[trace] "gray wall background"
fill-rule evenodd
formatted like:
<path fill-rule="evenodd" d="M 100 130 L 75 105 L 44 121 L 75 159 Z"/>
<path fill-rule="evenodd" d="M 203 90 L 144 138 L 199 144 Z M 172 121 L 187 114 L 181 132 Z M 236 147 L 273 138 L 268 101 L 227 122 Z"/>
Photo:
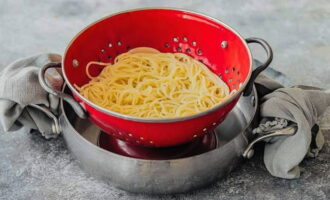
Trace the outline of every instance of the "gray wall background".
<path fill-rule="evenodd" d="M 220 0 L 114 0 L 45 0 L 41 1 L 33 0 L 0 0 L 0 68 L 20 57 L 43 52 L 54 52 L 62 54 L 70 39 L 80 30 L 90 23 L 106 15 L 123 10 L 142 7 L 159 6 L 175 7 L 198 11 L 219 19 L 233 27 L 245 37 L 255 36 L 263 38 L 273 46 L 275 56 L 272 66 L 276 69 L 288 75 L 296 84 L 305 84 L 330 88 L 330 19 L 330 0 L 300 0 L 296 1 L 280 0 L 273 1 L 267 0 L 232 0 L 228 1 Z M 254 56 L 262 59 L 262 52 L 257 49 Z"/>

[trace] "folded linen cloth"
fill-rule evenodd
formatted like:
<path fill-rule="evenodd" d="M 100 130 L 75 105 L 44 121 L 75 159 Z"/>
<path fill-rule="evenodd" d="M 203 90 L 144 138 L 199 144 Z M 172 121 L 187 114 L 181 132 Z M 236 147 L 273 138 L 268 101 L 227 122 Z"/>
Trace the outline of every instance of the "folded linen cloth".
<path fill-rule="evenodd" d="M 280 84 L 261 74 L 255 82 L 260 100 L 260 114 L 262 118 L 259 126 L 252 132 L 262 135 L 269 131 L 284 128 L 291 122 L 296 123 L 298 127 L 296 133 L 292 136 L 283 136 L 271 138 L 266 140 L 264 152 L 264 162 L 267 169 L 273 176 L 290 179 L 299 177 L 301 172 L 299 164 L 306 156 L 311 157 L 316 157 L 324 144 L 323 129 L 318 126 L 327 109 L 330 105 L 330 92 L 318 88 L 306 86 L 296 86 L 289 88 L 285 88 Z M 327 127 L 330 122 L 325 122 L 322 125 Z"/>
<path fill-rule="evenodd" d="M 269 140 L 265 147 L 264 160 L 266 167 L 272 175 L 284 178 L 294 178 L 299 177 L 300 171 L 299 164 L 306 155 L 317 155 L 318 150 L 322 147 L 323 143 L 322 133 L 315 128 L 319 118 L 327 106 L 330 106 L 330 97 L 329 93 L 307 86 L 301 86 L 298 88 L 285 88 L 279 83 L 261 74 L 256 81 L 257 92 L 261 98 L 261 116 L 263 116 L 259 127 L 253 131 L 261 135 L 267 131 L 273 129 L 284 128 L 290 121 L 298 124 L 298 131 L 294 136 L 273 138 Z M 61 56 L 54 54 L 41 54 L 16 61 L 6 67 L 0 74 L 0 123 L 6 131 L 12 131 L 25 126 L 33 130 L 38 130 L 46 139 L 58 137 L 58 133 L 54 133 L 51 126 L 52 120 L 42 112 L 34 107 L 30 107 L 31 103 L 49 108 L 56 115 L 58 114 L 59 100 L 58 98 L 46 92 L 40 85 L 38 79 L 38 71 L 42 66 L 51 62 L 60 62 Z M 57 70 L 50 71 L 46 74 L 49 84 L 58 89 L 62 89 L 63 81 Z M 265 71 L 265 74 L 269 74 L 272 78 L 286 85 L 290 84 L 287 80 L 284 75 L 270 68 Z M 312 141 L 316 138 L 316 142 Z"/>
<path fill-rule="evenodd" d="M 52 120 L 39 110 L 31 105 L 34 104 L 49 108 L 56 116 L 58 113 L 59 99 L 53 95 L 49 94 L 40 86 L 38 78 L 38 73 L 41 67 L 51 62 L 61 62 L 61 56 L 56 54 L 41 54 L 17 60 L 10 64 L 0 72 L 0 123 L 5 131 L 14 131 L 24 126 L 30 128 L 30 130 L 38 130 L 46 139 L 58 137 L 56 136 L 60 133 L 54 133 L 52 126 Z M 62 88 L 63 82 L 61 75 L 55 70 L 48 70 L 46 76 L 49 84 L 58 89 Z"/>

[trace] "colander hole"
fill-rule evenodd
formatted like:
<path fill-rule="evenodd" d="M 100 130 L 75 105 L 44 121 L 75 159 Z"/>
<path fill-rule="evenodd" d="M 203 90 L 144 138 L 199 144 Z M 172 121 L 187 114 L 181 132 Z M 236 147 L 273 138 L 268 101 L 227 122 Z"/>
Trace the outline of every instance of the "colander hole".
<path fill-rule="evenodd" d="M 183 36 L 183 40 L 187 42 L 188 40 L 189 39 L 185 36 L 184 38 Z"/>
<path fill-rule="evenodd" d="M 237 75 L 240 75 L 240 73 L 241 72 L 237 71 Z"/>
<path fill-rule="evenodd" d="M 136 143 L 140 143 L 139 139 L 138 141 L 137 139 Z"/>
<path fill-rule="evenodd" d="M 194 136 L 193 134 L 193 138 L 196 138 L 197 137 L 196 133 Z"/>
<path fill-rule="evenodd" d="M 170 46 L 169 43 L 165 43 L 164 45 L 166 49 L 167 48 Z"/>
<path fill-rule="evenodd" d="M 230 71 L 227 69 L 225 69 L 225 73 L 228 73 Z"/>
<path fill-rule="evenodd" d="M 235 88 L 236 86 L 236 84 L 232 84 L 232 87 Z"/>
<path fill-rule="evenodd" d="M 196 40 L 195 42 L 194 40 L 192 43 L 193 46 L 196 46 L 197 44 Z"/>
<path fill-rule="evenodd" d="M 188 53 L 191 53 L 191 49 L 187 48 L 189 49 L 186 49 L 187 54 Z"/>
<path fill-rule="evenodd" d="M 109 43 L 108 46 L 109 47 L 111 48 L 113 46 L 112 43 Z"/>
<path fill-rule="evenodd" d="M 202 50 L 200 48 L 198 51 L 197 49 L 197 54 L 200 55 L 202 54 Z"/>
<path fill-rule="evenodd" d="M 148 143 L 152 144 L 155 142 L 151 141 Z"/>
<path fill-rule="evenodd" d="M 144 140 L 144 138 L 142 137 L 140 137 L 140 140 Z"/>
<path fill-rule="evenodd" d="M 101 59 L 99 58 L 96 60 L 99 62 L 101 62 Z"/>
<path fill-rule="evenodd" d="M 181 51 L 182 50 L 181 47 L 177 47 L 176 49 L 177 51 Z"/>
<path fill-rule="evenodd" d="M 204 63 L 202 59 L 197 60 L 202 63 Z"/>
<path fill-rule="evenodd" d="M 103 49 L 101 49 L 101 53 L 105 53 L 105 50 Z"/>
<path fill-rule="evenodd" d="M 232 71 L 235 72 L 236 70 L 235 66 L 234 68 L 233 66 Z"/>
<path fill-rule="evenodd" d="M 78 67 L 79 65 L 79 63 L 77 59 L 73 59 L 72 62 L 73 67 Z"/>
<path fill-rule="evenodd" d="M 231 78 L 230 77 L 229 82 L 232 82 L 234 80 Z"/>
<path fill-rule="evenodd" d="M 178 37 L 174 37 L 173 40 L 174 42 L 178 42 L 179 40 L 179 38 Z"/>
<path fill-rule="evenodd" d="M 228 42 L 226 41 L 222 41 L 221 44 L 222 49 L 223 48 L 227 48 L 228 44 Z"/>
<path fill-rule="evenodd" d="M 112 55 L 111 57 L 109 54 L 108 59 L 112 59 Z"/>
<path fill-rule="evenodd" d="M 117 44 L 119 46 L 121 46 L 122 44 L 119 40 Z"/>
<path fill-rule="evenodd" d="M 121 52 L 116 52 L 117 57 L 120 53 Z"/>
<path fill-rule="evenodd" d="M 207 128 L 205 128 L 204 127 L 203 132 L 206 132 L 207 130 Z"/>
<path fill-rule="evenodd" d="M 221 75 L 220 73 L 219 78 L 222 79 L 222 74 Z"/>
<path fill-rule="evenodd" d="M 126 46 L 127 51 L 128 50 L 132 48 L 130 46 Z"/>

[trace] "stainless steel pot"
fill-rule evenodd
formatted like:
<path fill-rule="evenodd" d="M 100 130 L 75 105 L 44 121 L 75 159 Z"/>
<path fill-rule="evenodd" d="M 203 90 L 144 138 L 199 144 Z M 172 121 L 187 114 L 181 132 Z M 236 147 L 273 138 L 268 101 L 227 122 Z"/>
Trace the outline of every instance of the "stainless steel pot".
<path fill-rule="evenodd" d="M 252 129 L 257 122 L 257 115 L 258 101 L 255 88 L 249 96 L 242 96 L 237 104 L 222 124 L 215 129 L 215 133 L 217 138 L 217 146 L 215 149 L 202 154 L 178 159 L 164 160 L 154 160 L 138 159 L 124 156 L 107 151 L 98 146 L 98 139 L 101 131 L 94 125 L 86 119 L 79 118 L 68 104 L 63 101 L 61 103 L 61 113 L 59 120 L 50 112 L 46 109 L 35 105 L 54 120 L 53 131 L 62 131 L 67 145 L 70 150 L 80 162 L 83 169 L 95 176 L 111 182 L 117 187 L 131 192 L 160 194 L 161 193 L 180 193 L 195 189 L 210 183 L 226 175 L 239 164 L 244 157 L 249 158 L 253 155 L 253 145 L 264 138 L 282 135 L 291 135 L 295 133 L 296 127 L 290 126 L 284 129 L 272 132 L 254 140 L 250 144 L 249 142 L 253 138 Z"/>

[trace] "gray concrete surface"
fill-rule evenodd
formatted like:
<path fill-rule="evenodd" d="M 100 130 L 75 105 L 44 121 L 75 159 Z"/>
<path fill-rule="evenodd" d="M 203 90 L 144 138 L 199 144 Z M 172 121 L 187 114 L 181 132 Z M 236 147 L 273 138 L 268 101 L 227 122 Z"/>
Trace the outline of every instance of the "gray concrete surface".
<path fill-rule="evenodd" d="M 311 0 L 292 1 L 282 0 L 275 1 L 257 0 L 246 1 L 242 0 L 220 1 L 190 0 L 169 0 L 165 1 L 143 0 L 46 0 L 41 1 L 31 0 L 0 0 L 0 69 L 14 60 L 21 57 L 42 52 L 51 52 L 62 53 L 70 39 L 81 29 L 98 18 L 122 10 L 141 7 L 156 6 L 178 7 L 201 12 L 217 18 L 232 26 L 245 37 L 256 36 L 266 39 L 273 46 L 275 57 L 272 65 L 275 69 L 287 74 L 294 83 L 330 88 L 330 1 L 324 0 L 315 1 Z M 262 162 L 261 152 L 250 161 L 246 162 L 227 177 L 206 188 L 192 192 L 188 194 L 164 196 L 148 196 L 131 194 L 117 189 L 112 186 L 91 177 L 79 168 L 77 162 L 68 151 L 61 137 L 55 140 L 47 141 L 34 134 L 29 134 L 26 130 L 10 133 L 0 132 L 0 199 L 178 199 L 330 199 L 330 137 L 326 134 L 326 145 L 320 155 L 315 159 L 304 160 L 303 165 L 305 171 L 300 179 L 294 180 L 285 180 L 272 177 L 268 174 Z M 256 58 L 262 58 L 262 52 L 257 48 L 253 50 Z"/>

